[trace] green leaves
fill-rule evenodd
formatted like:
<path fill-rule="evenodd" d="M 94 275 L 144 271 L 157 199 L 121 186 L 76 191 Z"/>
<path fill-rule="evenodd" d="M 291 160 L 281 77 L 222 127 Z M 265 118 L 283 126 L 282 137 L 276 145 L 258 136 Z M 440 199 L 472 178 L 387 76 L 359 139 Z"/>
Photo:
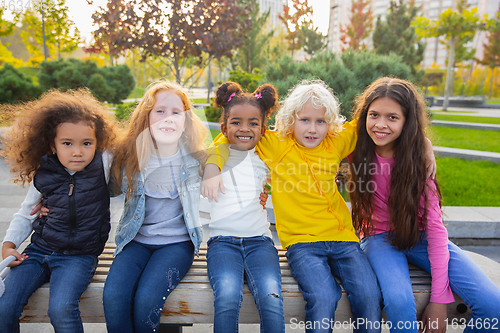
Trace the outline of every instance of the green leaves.
<path fill-rule="evenodd" d="M 96 64 L 89 60 L 83 61 L 74 59 L 43 62 L 40 65 L 39 82 L 41 87 L 45 90 L 53 88 L 62 90 L 75 89 L 87 87 L 99 101 L 103 102 L 105 101 L 116 104 L 127 98 L 134 86 L 134 80 L 129 68 L 125 65 L 98 68 Z"/>
<path fill-rule="evenodd" d="M 28 100 L 37 97 L 40 93 L 38 87 L 34 86 L 32 80 L 9 64 L 5 64 L 0 70 L 0 103 L 8 103 L 10 104 Z"/>

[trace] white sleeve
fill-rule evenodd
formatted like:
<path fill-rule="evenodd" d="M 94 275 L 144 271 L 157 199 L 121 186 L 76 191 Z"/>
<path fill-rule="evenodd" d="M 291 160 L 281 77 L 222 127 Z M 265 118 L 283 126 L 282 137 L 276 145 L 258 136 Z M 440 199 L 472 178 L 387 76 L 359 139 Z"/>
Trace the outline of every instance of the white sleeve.
<path fill-rule="evenodd" d="M 15 244 L 17 249 L 23 241 L 29 237 L 33 229 L 32 225 L 33 221 L 37 218 L 38 214 L 31 216 L 30 215 L 31 212 L 37 204 L 41 201 L 42 197 L 41 193 L 34 187 L 33 183 L 31 183 L 24 201 L 21 206 L 20 210 L 15 214 L 13 215 L 13 219 L 10 224 L 5 236 L 3 242 L 11 242 Z"/>
<path fill-rule="evenodd" d="M 110 171 L 113 159 L 113 154 L 107 151 L 104 151 L 102 154 L 102 158 L 104 171 L 105 175 L 106 183 L 109 183 Z"/>

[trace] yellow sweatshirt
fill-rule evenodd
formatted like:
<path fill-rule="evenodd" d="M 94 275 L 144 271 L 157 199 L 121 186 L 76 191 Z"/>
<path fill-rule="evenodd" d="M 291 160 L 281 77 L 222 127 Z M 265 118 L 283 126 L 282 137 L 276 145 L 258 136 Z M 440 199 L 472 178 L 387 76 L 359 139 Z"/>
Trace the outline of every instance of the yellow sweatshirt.
<path fill-rule="evenodd" d="M 285 248 L 296 243 L 303 243 L 323 241 L 345 241 L 358 242 L 352 223 L 351 213 L 337 189 L 335 178 L 340 162 L 354 150 L 357 138 L 356 134 L 357 120 L 344 124 L 342 132 L 335 135 L 328 134 L 324 140 L 315 148 L 311 149 L 300 145 L 295 141 L 293 134 L 283 138 L 273 131 L 267 131 L 256 147 L 256 151 L 271 170 L 272 201 L 275 213 L 276 226 L 281 245 Z M 220 134 L 214 141 L 216 149 L 209 149 L 209 157 L 207 163 L 217 164 L 221 169 L 227 160 L 229 140 Z"/>

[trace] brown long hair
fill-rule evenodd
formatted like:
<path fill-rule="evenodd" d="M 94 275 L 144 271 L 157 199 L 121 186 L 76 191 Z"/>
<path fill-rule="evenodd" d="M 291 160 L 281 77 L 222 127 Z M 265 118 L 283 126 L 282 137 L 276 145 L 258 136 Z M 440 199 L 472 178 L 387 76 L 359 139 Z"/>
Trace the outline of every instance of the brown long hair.
<path fill-rule="evenodd" d="M 156 102 L 156 96 L 158 92 L 165 91 L 171 92 L 179 96 L 182 101 L 186 115 L 185 129 L 180 139 L 180 145 L 185 149 L 186 153 L 190 154 L 203 164 L 206 158 L 205 146 L 203 142 L 208 133 L 208 131 L 201 121 L 193 112 L 193 108 L 185 90 L 180 85 L 167 81 L 160 81 L 150 85 L 144 96 L 132 114 L 127 128 L 117 145 L 116 152 L 113 159 L 112 172 L 113 177 L 117 180 L 117 186 L 121 182 L 122 176 L 122 172 L 125 172 L 129 185 L 127 190 L 126 197 L 130 198 L 136 183 L 138 174 L 148 164 L 151 151 L 151 144 L 149 128 L 149 121 L 150 113 Z"/>
<path fill-rule="evenodd" d="M 47 154 L 51 154 L 58 127 L 63 123 L 72 123 L 85 122 L 96 131 L 96 150 L 111 150 L 116 136 L 112 119 L 105 105 L 97 101 L 87 89 L 63 91 L 50 90 L 37 100 L 18 105 L 2 105 L 1 110 L 8 112 L 16 112 L 18 115 L 15 123 L 3 137 L 2 142 L 4 146 L 2 153 L 14 174 L 14 182 L 23 185 L 31 181 L 39 167 L 41 157 Z"/>
<path fill-rule="evenodd" d="M 357 133 L 358 137 L 356 147 L 350 159 L 351 175 L 352 184 L 367 184 L 371 179 L 370 168 L 361 167 L 363 163 L 371 164 L 375 156 L 375 144 L 368 134 L 366 124 L 368 110 L 372 102 L 379 98 L 386 97 L 391 98 L 399 104 L 405 117 L 405 121 L 401 134 L 394 142 L 394 165 L 391 171 L 389 203 L 390 217 L 393 227 L 389 233 L 392 244 L 401 250 L 414 247 L 420 239 L 419 226 L 419 212 L 421 199 L 424 195 L 425 205 L 422 219 L 426 221 L 427 213 L 426 168 L 424 151 L 426 137 L 425 132 L 428 123 L 425 104 L 421 96 L 410 82 L 395 78 L 383 77 L 372 83 L 357 99 L 354 117 L 358 119 Z M 350 194 L 354 227 L 362 234 L 366 236 L 371 234 L 373 230 L 372 215 L 372 191 L 362 191 L 359 186 L 352 186 Z M 436 180 L 437 195 L 441 206 L 441 194 Z"/>

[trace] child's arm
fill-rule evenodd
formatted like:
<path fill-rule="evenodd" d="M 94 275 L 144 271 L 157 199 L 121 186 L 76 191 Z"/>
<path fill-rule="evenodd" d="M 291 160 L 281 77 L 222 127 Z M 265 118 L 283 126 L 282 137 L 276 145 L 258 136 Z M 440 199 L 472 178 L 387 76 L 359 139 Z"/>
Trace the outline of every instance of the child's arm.
<path fill-rule="evenodd" d="M 424 328 L 426 333 L 445 333 L 447 325 L 446 323 L 447 313 L 447 305 L 439 303 L 429 302 L 424 311 L 422 315 L 423 327 L 419 329 L 419 332 L 423 332 Z"/>
<path fill-rule="evenodd" d="M 32 183 L 31 183 L 24 201 L 21 206 L 20 210 L 14 215 L 4 238 L 2 248 L 2 257 L 5 258 L 9 255 L 13 255 L 18 259 L 9 266 L 15 266 L 20 264 L 26 257 L 27 256 L 19 254 L 16 250 L 24 240 L 28 238 L 32 231 L 32 223 L 38 217 L 35 215 L 30 215 L 35 207 L 40 203 L 42 196 L 40 192 L 36 189 Z"/>
<path fill-rule="evenodd" d="M 434 179 L 436 174 L 437 168 L 437 166 L 434 153 L 433 151 L 433 147 L 431 141 L 427 138 L 426 137 L 425 144 L 426 158 L 427 174 L 427 178 L 429 178 Z"/>
<path fill-rule="evenodd" d="M 227 161 L 229 154 L 229 140 L 220 133 L 214 140 L 214 141 L 210 146 L 207 152 L 208 157 L 205 166 L 203 179 L 202 183 L 201 194 L 210 200 L 214 200 L 218 203 L 218 191 L 221 190 L 221 193 L 225 194 L 225 190 L 221 175 L 221 171 L 223 166 Z"/>
<path fill-rule="evenodd" d="M 225 190 L 221 175 L 221 172 L 218 166 L 214 164 L 207 164 L 205 167 L 203 180 L 202 185 L 201 194 L 210 200 L 215 200 L 215 202 L 218 202 L 218 192 L 220 188 L 221 194 L 225 194 Z"/>
<path fill-rule="evenodd" d="M 7 266 L 10 267 L 16 266 L 22 263 L 28 257 L 24 252 L 22 255 L 17 251 L 16 250 L 16 246 L 14 243 L 7 241 L 2 244 L 2 258 L 5 259 L 11 255 L 13 255 L 17 259 Z"/>

